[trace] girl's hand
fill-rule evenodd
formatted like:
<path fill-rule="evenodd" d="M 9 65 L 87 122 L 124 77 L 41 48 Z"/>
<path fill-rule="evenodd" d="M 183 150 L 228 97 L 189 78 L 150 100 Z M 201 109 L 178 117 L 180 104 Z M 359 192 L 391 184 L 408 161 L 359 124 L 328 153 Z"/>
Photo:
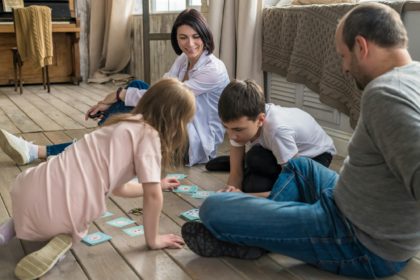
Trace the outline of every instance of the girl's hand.
<path fill-rule="evenodd" d="M 222 189 L 217 192 L 243 192 L 240 189 L 230 185 L 228 185 L 223 189 Z"/>
<path fill-rule="evenodd" d="M 174 234 L 167 234 L 165 235 L 158 235 L 156 239 L 156 243 L 152 245 L 149 245 L 150 249 L 161 249 L 165 248 L 176 249 L 181 249 L 185 243 L 183 239 L 179 236 Z"/>
<path fill-rule="evenodd" d="M 162 190 L 169 190 L 171 191 L 177 188 L 180 184 L 180 183 L 177 179 L 171 178 L 164 178 L 162 179 L 161 180 L 161 186 Z"/>

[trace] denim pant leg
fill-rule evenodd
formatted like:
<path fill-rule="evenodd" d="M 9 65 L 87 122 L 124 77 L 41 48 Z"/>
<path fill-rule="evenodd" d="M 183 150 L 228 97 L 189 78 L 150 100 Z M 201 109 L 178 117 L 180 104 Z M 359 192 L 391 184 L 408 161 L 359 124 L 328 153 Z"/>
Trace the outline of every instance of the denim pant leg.
<path fill-rule="evenodd" d="M 245 158 L 245 165 L 244 176 L 242 186 L 242 191 L 248 193 L 267 192 L 271 190 L 279 175 L 281 170 L 281 166 L 277 164 L 277 161 L 273 154 L 270 150 L 264 148 L 260 145 L 255 145 L 246 153 Z"/>
<path fill-rule="evenodd" d="M 49 145 L 46 145 L 46 157 L 57 155 L 59 154 L 67 148 L 68 146 L 73 144 L 73 142 L 67 142 L 65 143 Z"/>
<path fill-rule="evenodd" d="M 323 190 L 334 187 L 339 175 L 334 171 L 325 167 L 321 164 L 309 158 L 303 157 L 298 157 L 290 160 L 287 164 L 283 166 L 282 171 L 274 185 L 269 197 L 269 199 L 276 201 L 292 201 L 309 203 L 313 203 L 319 200 Z"/>
<path fill-rule="evenodd" d="M 388 276 L 396 273 L 404 267 L 405 262 L 399 263 L 386 261 L 370 252 L 360 243 L 354 234 L 353 227 L 344 217 L 334 203 L 333 194 L 333 188 L 337 175 L 332 175 L 327 168 L 318 168 L 322 165 L 314 164 L 308 159 L 295 159 L 289 168 L 295 172 L 282 172 L 275 186 L 278 200 L 259 198 L 241 193 L 220 193 L 207 198 L 200 209 L 200 217 L 203 223 L 218 239 L 242 245 L 259 247 L 274 252 L 290 256 L 327 271 L 347 276 L 372 278 Z M 310 186 L 305 188 L 301 184 L 305 182 L 311 182 Z M 288 195 L 296 201 L 284 201 Z M 300 190 L 288 192 L 289 188 Z M 311 170 L 321 174 L 310 174 Z M 284 195 L 279 194 L 286 191 Z M 311 202 L 302 202 L 306 200 Z"/>
<path fill-rule="evenodd" d="M 105 112 L 104 113 L 103 117 L 98 123 L 99 126 L 103 125 L 103 124 L 109 116 L 119 113 L 126 113 L 131 112 L 131 111 L 134 107 L 129 106 L 125 106 L 125 103 L 121 101 L 117 101 L 117 102 L 111 105 L 109 109 Z M 140 89 L 148 89 L 149 85 L 143 81 L 141 80 L 133 80 L 128 84 L 127 88 L 132 87 Z"/>

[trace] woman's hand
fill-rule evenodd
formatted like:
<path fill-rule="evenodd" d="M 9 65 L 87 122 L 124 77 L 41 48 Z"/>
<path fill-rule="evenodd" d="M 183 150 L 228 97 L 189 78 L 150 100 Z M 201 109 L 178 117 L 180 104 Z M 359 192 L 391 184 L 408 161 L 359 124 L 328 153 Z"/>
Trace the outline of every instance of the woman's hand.
<path fill-rule="evenodd" d="M 243 192 L 240 189 L 230 185 L 228 185 L 223 189 L 222 189 L 217 192 Z"/>
<path fill-rule="evenodd" d="M 103 112 L 107 110 L 108 110 L 111 105 L 111 104 L 100 103 L 103 101 L 100 101 L 95 105 L 90 108 L 86 113 L 85 116 L 85 120 L 87 120 L 91 117 L 90 116 L 97 114 L 99 112 Z M 95 118 L 96 119 L 100 119 L 101 117 L 102 116 Z"/>
<path fill-rule="evenodd" d="M 155 244 L 149 244 L 150 249 L 161 249 L 165 248 L 176 249 L 181 249 L 185 243 L 183 239 L 179 236 L 174 234 L 167 234 L 163 235 L 157 235 Z"/>
<path fill-rule="evenodd" d="M 86 112 L 85 116 L 85 120 L 88 120 L 89 116 L 90 115 L 94 115 L 99 112 L 103 112 L 109 109 L 110 106 L 118 101 L 117 99 L 117 95 L 115 92 L 111 92 L 113 93 L 108 94 L 103 100 L 98 102 L 97 104 L 93 106 Z"/>
<path fill-rule="evenodd" d="M 161 180 L 161 186 L 162 190 L 166 190 L 171 191 L 177 188 L 180 184 L 180 183 L 177 179 L 173 178 L 164 178 L 162 179 Z"/>

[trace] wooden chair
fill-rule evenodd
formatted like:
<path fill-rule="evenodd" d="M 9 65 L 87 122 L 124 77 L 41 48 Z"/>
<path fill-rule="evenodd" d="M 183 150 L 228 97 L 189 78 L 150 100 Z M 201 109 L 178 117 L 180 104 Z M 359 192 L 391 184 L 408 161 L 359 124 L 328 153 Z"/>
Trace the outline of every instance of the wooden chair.
<path fill-rule="evenodd" d="M 22 71 L 23 61 L 19 53 L 18 47 L 13 47 L 11 50 L 13 55 L 14 75 L 14 88 L 16 92 L 17 90 L 17 85 L 19 82 L 19 91 L 21 95 L 23 92 L 23 82 Z M 45 66 L 41 68 L 42 76 L 42 81 L 44 89 L 47 89 L 47 92 L 50 93 L 50 81 L 49 76 L 48 65 L 45 65 Z M 12 9 L 12 13 L 15 35 L 17 39 L 17 34 L 18 30 L 16 27 L 15 17 L 16 15 L 16 9 Z"/>

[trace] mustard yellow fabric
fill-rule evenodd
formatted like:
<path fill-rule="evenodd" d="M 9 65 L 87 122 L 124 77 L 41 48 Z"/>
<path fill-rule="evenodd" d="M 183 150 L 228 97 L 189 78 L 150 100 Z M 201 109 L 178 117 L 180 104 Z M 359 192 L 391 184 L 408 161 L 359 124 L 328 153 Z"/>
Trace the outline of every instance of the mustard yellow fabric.
<path fill-rule="evenodd" d="M 18 51 L 21 57 L 22 61 L 30 61 L 36 69 L 52 64 L 53 50 L 52 32 L 51 9 L 45 6 L 35 6 L 14 9 L 15 35 L 16 33 L 17 45 Z"/>

